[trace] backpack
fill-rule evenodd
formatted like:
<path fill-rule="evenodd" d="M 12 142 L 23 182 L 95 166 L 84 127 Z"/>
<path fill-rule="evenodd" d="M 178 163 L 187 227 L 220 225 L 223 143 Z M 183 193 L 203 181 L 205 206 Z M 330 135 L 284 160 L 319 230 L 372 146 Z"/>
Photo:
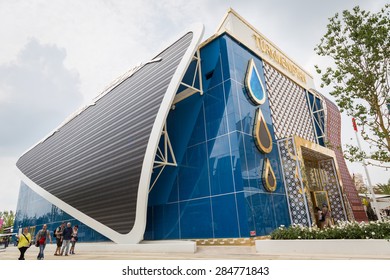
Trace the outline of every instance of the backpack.
<path fill-rule="evenodd" d="M 54 229 L 53 233 L 53 237 L 56 238 L 56 233 L 55 235 L 56 231 L 60 228 L 58 227 Z"/>

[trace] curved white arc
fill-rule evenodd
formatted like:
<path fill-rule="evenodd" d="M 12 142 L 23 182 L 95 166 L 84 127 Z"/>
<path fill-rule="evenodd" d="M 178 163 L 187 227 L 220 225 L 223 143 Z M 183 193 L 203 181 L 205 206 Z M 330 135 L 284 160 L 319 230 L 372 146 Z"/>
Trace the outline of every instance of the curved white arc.
<path fill-rule="evenodd" d="M 148 142 L 141 172 L 137 197 L 136 216 L 133 228 L 128 234 L 122 234 L 101 223 L 58 198 L 44 189 L 29 178 L 18 168 L 20 178 L 35 192 L 51 203 L 78 220 L 116 243 L 123 244 L 133 244 L 138 243 L 142 240 L 146 226 L 146 220 L 148 196 L 148 192 L 155 155 L 163 127 L 177 91 L 184 75 L 196 51 L 202 37 L 204 28 L 202 24 L 197 24 L 186 32 L 184 32 L 180 38 L 189 33 L 193 33 L 192 40 L 180 62 L 170 82 L 157 114 Z"/>
<path fill-rule="evenodd" d="M 168 87 L 157 114 L 155 122 L 152 129 L 145 155 L 142 168 L 138 190 L 135 222 L 132 230 L 127 235 L 123 235 L 123 238 L 117 243 L 139 243 L 143 238 L 146 226 L 147 206 L 150 182 L 155 156 L 163 128 L 177 91 L 188 67 L 191 62 L 192 58 L 195 54 L 202 38 L 204 30 L 203 24 L 196 24 L 188 31 L 183 34 L 186 34 L 192 32 L 193 34 L 192 40 L 188 48 L 174 74 Z"/>

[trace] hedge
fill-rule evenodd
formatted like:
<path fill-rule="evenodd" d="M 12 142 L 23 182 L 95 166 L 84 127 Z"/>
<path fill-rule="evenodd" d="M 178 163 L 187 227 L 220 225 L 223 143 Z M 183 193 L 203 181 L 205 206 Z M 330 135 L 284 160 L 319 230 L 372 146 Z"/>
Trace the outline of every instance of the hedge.
<path fill-rule="evenodd" d="M 390 221 L 379 222 L 379 221 L 366 223 L 364 222 L 340 222 L 336 225 L 324 229 L 320 229 L 315 225 L 309 228 L 301 225 L 293 225 L 289 227 L 281 226 L 270 234 L 271 239 L 342 239 L 390 239 Z"/>

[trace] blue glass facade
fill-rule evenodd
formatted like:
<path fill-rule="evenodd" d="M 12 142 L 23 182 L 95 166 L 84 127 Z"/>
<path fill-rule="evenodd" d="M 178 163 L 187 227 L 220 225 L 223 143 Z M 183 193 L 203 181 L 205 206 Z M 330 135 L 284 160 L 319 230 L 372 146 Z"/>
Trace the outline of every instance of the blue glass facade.
<path fill-rule="evenodd" d="M 244 83 L 249 60 L 253 59 L 263 84 L 265 84 L 262 61 L 247 49 L 227 35 L 222 35 L 200 49 L 203 86 L 204 95 L 196 94 L 176 104 L 175 109 L 170 112 L 167 121 L 167 128 L 178 165 L 178 167 L 166 167 L 149 196 L 148 219 L 145 239 L 229 238 L 267 235 L 280 225 L 290 225 L 290 220 L 278 151 L 273 129 L 268 99 L 261 105 L 256 105 L 249 99 Z M 260 107 L 272 137 L 273 149 L 269 154 L 262 153 L 255 147 L 253 131 L 255 112 Z M 270 192 L 265 189 L 262 178 L 264 161 L 266 157 L 270 160 L 277 182 L 276 192 Z"/>
<path fill-rule="evenodd" d="M 79 225 L 78 238 L 79 236 L 78 242 L 94 242 L 107 241 L 108 239 L 77 220 L 57 207 L 52 204 L 29 188 L 25 183 L 21 182 L 14 226 L 14 232 L 18 232 L 19 228 L 27 227 L 35 227 L 35 234 L 42 228 L 43 224 L 47 224 L 47 227 L 51 232 L 63 222 L 61 221 L 71 222 L 72 226 Z"/>
<path fill-rule="evenodd" d="M 316 137 L 317 139 L 317 143 L 325 147 L 325 114 L 323 106 L 321 99 L 310 92 L 307 92 L 307 97 L 308 105 L 310 109 L 314 125 Z"/>

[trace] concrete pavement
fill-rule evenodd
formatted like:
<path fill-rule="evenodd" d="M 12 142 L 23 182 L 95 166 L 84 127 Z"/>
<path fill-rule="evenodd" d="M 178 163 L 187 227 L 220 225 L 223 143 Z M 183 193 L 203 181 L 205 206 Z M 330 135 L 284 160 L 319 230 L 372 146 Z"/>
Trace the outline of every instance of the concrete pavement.
<path fill-rule="evenodd" d="M 356 260 L 367 259 L 390 260 L 390 255 L 348 256 L 348 251 L 343 255 L 318 255 L 311 254 L 299 255 L 295 254 L 275 255 L 263 255 L 257 254 L 255 246 L 197 246 L 196 253 L 181 253 L 177 252 L 173 253 L 162 252 L 158 253 L 146 252 L 134 252 L 124 249 L 122 245 L 119 245 L 108 242 L 102 243 L 80 243 L 76 244 L 75 255 L 63 256 L 54 256 L 55 244 L 47 244 L 45 251 L 45 260 L 175 260 L 179 259 L 186 260 L 218 260 L 222 259 L 257 260 L 319 260 L 323 259 L 332 260 L 343 260 L 354 259 Z M 11 246 L 4 251 L 0 251 L 0 260 L 17 260 L 19 256 L 19 251 L 17 247 Z M 25 255 L 26 260 L 35 260 L 39 250 L 36 246 L 32 246 L 27 251 Z"/>

